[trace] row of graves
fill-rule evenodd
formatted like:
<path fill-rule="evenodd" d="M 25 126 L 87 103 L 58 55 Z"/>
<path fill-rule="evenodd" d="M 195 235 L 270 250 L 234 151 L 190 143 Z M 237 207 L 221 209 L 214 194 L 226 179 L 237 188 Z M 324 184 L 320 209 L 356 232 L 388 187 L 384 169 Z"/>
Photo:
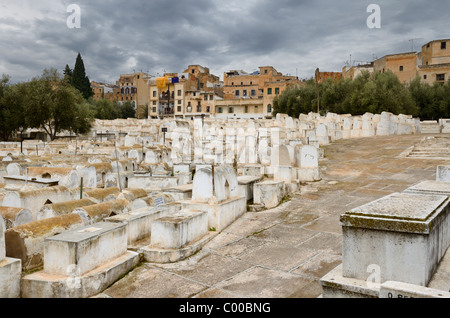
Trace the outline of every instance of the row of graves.
<path fill-rule="evenodd" d="M 141 262 L 167 263 L 180 261 L 196 253 L 215 236 L 246 212 L 255 212 L 276 207 L 290 194 L 300 191 L 303 184 L 321 180 L 319 162 L 323 155 L 322 146 L 343 138 L 355 138 L 394 134 L 410 134 L 420 132 L 420 122 L 408 116 L 390 114 L 355 116 L 330 114 L 326 116 L 312 113 L 295 118 L 280 114 L 273 120 L 230 119 L 146 120 L 133 120 L 97 121 L 90 134 L 83 138 L 61 139 L 48 142 L 0 143 L 0 297 L 47 298 L 85 298 L 98 294 Z"/>
<path fill-rule="evenodd" d="M 449 256 L 447 252 L 450 245 L 450 166 L 437 166 L 436 179 L 419 182 L 400 193 L 394 193 L 346 212 L 340 218 L 343 234 L 343 258 L 341 264 L 323 277 L 320 281 L 324 298 L 450 298 Z"/>

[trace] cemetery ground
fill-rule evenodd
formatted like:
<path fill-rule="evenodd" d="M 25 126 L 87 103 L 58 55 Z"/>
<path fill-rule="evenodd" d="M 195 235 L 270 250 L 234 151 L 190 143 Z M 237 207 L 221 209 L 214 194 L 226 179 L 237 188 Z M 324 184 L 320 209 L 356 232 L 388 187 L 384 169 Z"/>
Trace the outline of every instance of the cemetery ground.
<path fill-rule="evenodd" d="M 339 218 L 344 212 L 395 192 L 400 192 L 416 183 L 426 180 L 435 180 L 437 165 L 448 164 L 449 158 L 426 155 L 422 158 L 404 156 L 412 147 L 435 135 L 429 134 L 381 136 L 353 139 L 342 139 L 324 147 L 324 158 L 320 160 L 322 181 L 302 184 L 301 189 L 275 209 L 259 212 L 247 212 L 232 224 L 214 237 L 200 252 L 180 262 L 169 264 L 143 263 L 114 284 L 95 297 L 134 298 L 319 298 L 322 292 L 319 280 L 342 262 L 342 232 Z M 449 138 L 447 133 L 438 136 Z M 440 284 L 434 280 L 435 287 Z"/>

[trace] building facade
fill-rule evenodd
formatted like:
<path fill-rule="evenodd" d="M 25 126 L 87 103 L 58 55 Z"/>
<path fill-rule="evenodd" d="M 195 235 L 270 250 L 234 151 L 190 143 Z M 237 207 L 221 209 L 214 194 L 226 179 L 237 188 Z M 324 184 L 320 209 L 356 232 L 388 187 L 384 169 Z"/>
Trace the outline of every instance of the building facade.
<path fill-rule="evenodd" d="M 115 84 L 100 83 L 93 81 L 91 83 L 91 87 L 94 93 L 93 97 L 95 100 L 104 99 L 111 100 L 109 101 L 122 103 L 127 101 L 131 102 L 136 111 L 136 115 L 139 119 L 143 117 L 144 110 L 148 105 L 149 101 L 148 86 L 148 81 L 150 78 L 148 74 L 140 72 L 129 74 L 121 74 Z"/>
<path fill-rule="evenodd" d="M 208 68 L 198 65 L 190 65 L 186 70 L 181 73 L 167 73 L 160 77 L 150 80 L 148 85 L 149 95 L 149 117 L 153 118 L 172 117 L 177 117 L 184 118 L 189 117 L 210 116 L 215 114 L 215 105 L 216 101 L 223 98 L 223 85 L 218 77 L 210 73 Z"/>
<path fill-rule="evenodd" d="M 403 53 L 387 55 L 381 58 L 374 61 L 374 71 L 382 73 L 390 71 L 396 75 L 401 83 L 409 83 L 413 80 L 418 76 L 418 71 L 417 62 L 418 56 L 416 52 L 406 52 L 408 53 Z"/>
<path fill-rule="evenodd" d="M 450 78 L 450 39 L 441 39 L 432 41 L 424 45 L 419 55 L 419 63 L 418 67 L 419 75 L 422 81 L 430 84 L 447 82 Z"/>
<path fill-rule="evenodd" d="M 349 79 L 353 80 L 365 72 L 372 74 L 374 71 L 374 63 L 372 62 L 373 63 L 361 64 L 363 65 L 348 66 L 344 66 L 342 70 L 342 78 L 345 79 Z"/>
<path fill-rule="evenodd" d="M 279 72 L 272 66 L 266 66 L 260 67 L 258 71 L 251 73 L 247 73 L 241 70 L 234 70 L 224 73 L 224 96 L 223 100 L 218 100 L 216 104 L 216 117 L 253 118 L 271 118 L 273 109 L 273 101 L 275 97 L 281 94 L 288 87 L 292 85 L 301 85 L 297 77 L 284 75 Z"/>

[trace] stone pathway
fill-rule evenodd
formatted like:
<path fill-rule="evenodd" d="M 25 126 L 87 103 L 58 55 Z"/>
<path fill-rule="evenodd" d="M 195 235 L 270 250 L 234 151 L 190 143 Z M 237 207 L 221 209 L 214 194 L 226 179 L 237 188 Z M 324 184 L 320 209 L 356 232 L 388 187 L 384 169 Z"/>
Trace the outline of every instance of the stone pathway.
<path fill-rule="evenodd" d="M 214 238 L 202 251 L 184 261 L 174 264 L 142 264 L 97 297 L 134 298 L 315 298 L 321 295 L 319 279 L 341 263 L 342 236 L 339 221 L 340 215 L 346 211 L 394 192 L 400 192 L 412 185 L 424 180 L 435 180 L 436 165 L 448 164 L 450 160 L 414 159 L 399 156 L 429 135 L 406 135 L 342 140 L 325 147 L 325 157 L 320 163 L 323 176 L 323 181 L 302 186 L 301 191 L 293 196 L 292 200 L 269 211 L 247 213 Z"/>

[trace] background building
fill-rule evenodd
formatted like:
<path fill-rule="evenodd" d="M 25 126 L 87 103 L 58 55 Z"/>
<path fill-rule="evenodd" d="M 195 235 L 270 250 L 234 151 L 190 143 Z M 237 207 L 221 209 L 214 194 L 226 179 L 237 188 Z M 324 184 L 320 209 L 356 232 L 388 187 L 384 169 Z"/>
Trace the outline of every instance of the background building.
<path fill-rule="evenodd" d="M 272 66 L 266 66 L 260 67 L 258 71 L 249 74 L 241 70 L 234 70 L 224 73 L 224 96 L 223 100 L 218 100 L 216 104 L 216 117 L 254 118 L 272 118 L 273 99 L 284 91 L 289 85 L 301 85 L 297 77 L 284 75 L 279 72 Z"/>
<path fill-rule="evenodd" d="M 418 72 L 417 61 L 418 56 L 416 52 L 406 52 L 408 53 L 403 53 L 387 55 L 381 58 L 374 61 L 374 71 L 383 73 L 389 71 L 390 71 L 396 75 L 401 83 L 409 83 L 418 76 Z"/>
<path fill-rule="evenodd" d="M 423 46 L 421 51 L 419 54 L 419 63 L 418 67 L 421 80 L 427 83 L 432 84 L 436 82 L 440 83 L 444 83 L 449 80 L 450 76 L 450 39 L 443 39 L 441 40 L 435 40 L 428 43 Z"/>
<path fill-rule="evenodd" d="M 186 117 L 197 117 L 202 115 L 209 116 L 214 115 L 215 111 L 215 102 L 223 97 L 223 85 L 218 77 L 210 73 L 208 68 L 198 65 L 190 65 L 186 70 L 181 73 L 167 73 L 162 76 L 149 81 L 149 90 L 150 94 L 149 103 L 149 116 L 153 118 L 160 118 L 169 116 L 185 118 Z"/>

